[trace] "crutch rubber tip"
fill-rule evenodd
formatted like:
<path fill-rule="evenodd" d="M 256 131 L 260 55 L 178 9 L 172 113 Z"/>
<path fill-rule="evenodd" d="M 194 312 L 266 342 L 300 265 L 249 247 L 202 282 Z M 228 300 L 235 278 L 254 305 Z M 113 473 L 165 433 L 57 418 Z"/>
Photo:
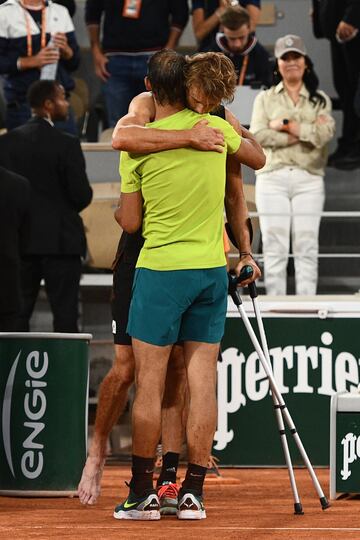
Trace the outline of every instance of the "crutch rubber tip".
<path fill-rule="evenodd" d="M 331 506 L 329 502 L 325 496 L 320 498 L 320 502 L 322 507 L 322 510 L 326 510 L 327 509 Z"/>
<path fill-rule="evenodd" d="M 294 503 L 294 514 L 297 515 L 303 515 L 304 513 L 304 512 L 302 508 L 302 504 L 300 503 Z"/>

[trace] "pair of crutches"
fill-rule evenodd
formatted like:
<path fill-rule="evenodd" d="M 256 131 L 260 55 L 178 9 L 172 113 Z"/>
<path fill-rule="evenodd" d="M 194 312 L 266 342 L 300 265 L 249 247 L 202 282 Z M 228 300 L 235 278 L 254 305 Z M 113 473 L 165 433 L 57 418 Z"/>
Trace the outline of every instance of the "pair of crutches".
<path fill-rule="evenodd" d="M 321 506 L 323 510 L 327 509 L 330 505 L 324 494 L 295 426 L 274 378 L 266 336 L 258 302 L 256 284 L 253 282 L 248 285 L 250 295 L 253 305 L 261 342 L 261 346 L 244 309 L 240 295 L 237 288 L 238 284 L 250 277 L 253 271 L 252 266 L 245 266 L 242 270 L 239 277 L 228 274 L 229 280 L 229 292 L 238 310 L 261 363 L 269 380 L 281 442 L 289 475 L 290 482 L 294 500 L 294 513 L 299 515 L 304 514 L 298 492 L 293 468 L 286 435 L 284 422 L 286 423 L 293 437 L 319 497 Z"/>

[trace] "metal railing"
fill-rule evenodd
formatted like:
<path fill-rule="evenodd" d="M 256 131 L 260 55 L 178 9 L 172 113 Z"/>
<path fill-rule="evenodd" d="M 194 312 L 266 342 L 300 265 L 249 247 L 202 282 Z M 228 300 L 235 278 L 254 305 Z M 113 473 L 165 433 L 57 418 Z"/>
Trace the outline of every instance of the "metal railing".
<path fill-rule="evenodd" d="M 360 218 L 360 211 L 324 211 L 320 213 L 308 212 L 287 213 L 265 212 L 260 213 L 258 212 L 249 212 L 249 218 L 258 218 L 261 216 L 273 216 L 290 217 L 299 216 L 304 217 L 317 216 L 321 216 L 321 218 Z M 359 252 L 345 253 L 338 252 L 326 253 L 317 253 L 317 259 L 325 259 L 330 258 L 334 259 L 355 258 L 360 258 L 360 238 L 359 240 Z M 253 252 L 253 256 L 261 262 L 264 258 L 264 254 Z M 288 257 L 291 258 L 300 257 L 307 253 L 288 253 Z M 229 253 L 229 258 L 236 258 L 238 254 L 234 253 Z M 278 256 L 278 253 L 267 252 L 267 256 Z M 260 232 L 261 234 L 261 227 Z M 360 277 L 360 270 L 359 275 Z"/>

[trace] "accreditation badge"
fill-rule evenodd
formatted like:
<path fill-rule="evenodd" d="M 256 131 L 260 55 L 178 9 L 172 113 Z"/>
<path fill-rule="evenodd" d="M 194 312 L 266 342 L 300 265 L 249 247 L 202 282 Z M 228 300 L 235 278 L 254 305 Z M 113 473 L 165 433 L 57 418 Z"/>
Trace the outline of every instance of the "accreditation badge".
<path fill-rule="evenodd" d="M 141 8 L 142 2 L 142 0 L 124 0 L 124 3 L 122 15 L 124 17 L 136 19 L 140 17 Z"/>

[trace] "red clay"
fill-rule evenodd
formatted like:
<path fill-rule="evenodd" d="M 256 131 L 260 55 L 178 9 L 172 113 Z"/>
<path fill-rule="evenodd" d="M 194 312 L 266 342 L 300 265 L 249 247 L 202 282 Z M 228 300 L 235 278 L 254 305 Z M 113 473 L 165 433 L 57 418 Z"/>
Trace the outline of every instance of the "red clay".
<path fill-rule="evenodd" d="M 296 517 L 293 513 L 293 502 L 286 469 L 241 469 L 221 470 L 224 481 L 212 479 L 206 483 L 205 501 L 208 518 L 199 522 L 179 521 L 174 517 L 165 517 L 159 522 L 140 522 L 118 521 L 112 517 L 113 507 L 126 496 L 127 490 L 124 481 L 129 479 L 129 467 L 107 466 L 104 474 L 102 494 L 97 505 L 93 507 L 82 507 L 77 499 L 46 499 L 0 498 L 0 540 L 26 540 L 30 539 L 49 540 L 65 539 L 108 540 L 137 539 L 201 540 L 224 539 L 259 540 L 343 539 L 360 540 L 360 505 L 358 497 L 349 497 L 333 502 L 330 510 L 322 511 L 316 494 L 306 470 L 295 470 L 299 492 L 306 515 Z M 320 469 L 317 473 L 326 495 L 328 494 L 328 470 Z"/>

